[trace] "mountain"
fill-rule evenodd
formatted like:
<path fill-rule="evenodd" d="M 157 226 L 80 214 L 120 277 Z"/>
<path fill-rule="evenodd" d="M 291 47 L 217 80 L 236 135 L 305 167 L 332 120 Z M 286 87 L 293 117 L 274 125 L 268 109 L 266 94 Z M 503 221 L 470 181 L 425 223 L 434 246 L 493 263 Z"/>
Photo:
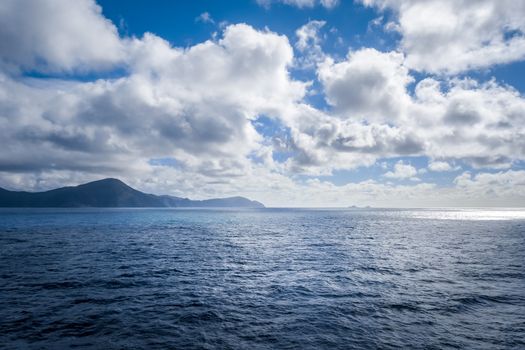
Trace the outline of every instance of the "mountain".
<path fill-rule="evenodd" d="M 243 207 L 260 208 L 265 206 L 261 203 L 242 197 L 236 197 L 202 200 L 195 200 L 165 195 L 160 196 L 144 193 L 134 189 L 118 179 L 107 178 L 73 187 L 65 187 L 43 192 L 33 192 L 11 191 L 0 188 L 0 207 Z"/>

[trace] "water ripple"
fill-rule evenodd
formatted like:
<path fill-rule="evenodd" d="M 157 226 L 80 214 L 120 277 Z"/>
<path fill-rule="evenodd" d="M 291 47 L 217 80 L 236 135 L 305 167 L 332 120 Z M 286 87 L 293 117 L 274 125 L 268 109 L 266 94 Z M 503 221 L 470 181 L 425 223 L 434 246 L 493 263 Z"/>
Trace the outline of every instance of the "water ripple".
<path fill-rule="evenodd" d="M 452 210 L 302 210 L 280 209 L 250 210 L 102 210 L 98 209 L 30 210 L 0 210 L 0 348 L 13 349 L 317 349 L 448 349 L 481 348 L 516 349 L 525 348 L 525 216 L 522 211 Z"/>

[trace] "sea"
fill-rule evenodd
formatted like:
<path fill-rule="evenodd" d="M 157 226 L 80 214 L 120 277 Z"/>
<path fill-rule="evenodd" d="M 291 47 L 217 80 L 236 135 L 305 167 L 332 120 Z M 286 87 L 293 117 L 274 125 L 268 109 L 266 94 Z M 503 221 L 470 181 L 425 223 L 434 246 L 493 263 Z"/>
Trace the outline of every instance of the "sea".
<path fill-rule="evenodd" d="M 508 209 L 94 209 L 0 209 L 0 349 L 525 349 L 525 210 Z"/>

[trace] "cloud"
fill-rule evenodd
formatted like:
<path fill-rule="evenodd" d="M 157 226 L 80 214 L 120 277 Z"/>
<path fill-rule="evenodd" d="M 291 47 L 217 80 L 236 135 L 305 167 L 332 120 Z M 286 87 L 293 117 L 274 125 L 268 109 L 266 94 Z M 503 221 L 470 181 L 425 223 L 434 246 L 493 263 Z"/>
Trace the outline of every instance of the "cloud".
<path fill-rule="evenodd" d="M 409 130 L 405 130 L 392 126 L 376 123 L 364 124 L 358 121 L 340 118 L 316 109 L 304 103 L 299 103 L 284 113 L 283 123 L 290 129 L 290 136 L 287 142 L 287 152 L 293 155 L 284 163 L 289 171 L 310 174 L 328 174 L 337 169 L 352 169 L 362 166 L 369 166 L 375 163 L 377 157 L 391 157 L 399 154 L 408 155 L 416 154 L 423 150 L 422 140 Z"/>
<path fill-rule="evenodd" d="M 416 70 L 436 73 L 453 74 L 474 69 L 486 68 L 498 64 L 502 64 L 525 59 L 525 2 L 510 0 L 483 0 L 471 1 L 437 0 L 420 1 L 412 0 L 361 0 L 366 6 L 373 6 L 381 10 L 393 10 L 396 23 L 390 25 L 398 30 L 402 37 L 400 47 L 407 57 L 407 66 Z"/>
<path fill-rule="evenodd" d="M 385 177 L 396 179 L 416 179 L 415 176 L 419 172 L 417 172 L 416 168 L 409 164 L 406 164 L 401 160 L 396 163 L 394 167 L 394 172 L 390 171 L 384 174 Z"/>
<path fill-rule="evenodd" d="M 126 40 L 128 76 L 111 80 L 99 80 L 87 83 L 49 80 L 37 87 L 34 79 L 16 80 L 4 75 L 0 87 L 1 137 L 9 145 L 0 156 L 0 170 L 28 172 L 32 171 L 71 170 L 98 172 L 130 168 L 130 163 L 145 167 L 149 158 L 174 157 L 186 169 L 199 169 L 204 173 L 229 175 L 228 169 L 245 169 L 249 161 L 247 156 L 258 149 L 260 138 L 250 121 L 263 113 L 279 114 L 284 106 L 302 98 L 305 92 L 305 84 L 290 80 L 287 69 L 293 60 L 293 50 L 286 38 L 267 31 L 261 33 L 246 24 L 227 26 L 222 38 L 216 42 L 208 41 L 186 49 L 173 48 L 167 42 L 152 34 L 145 34 L 143 38 Z"/>
<path fill-rule="evenodd" d="M 477 168 L 509 168 L 515 162 L 525 157 L 525 125 L 519 116 L 525 114 L 525 100 L 511 87 L 500 85 L 494 81 L 483 83 L 468 79 L 441 81 L 429 78 L 417 82 L 412 95 L 407 92 L 406 84 L 413 79 L 402 66 L 403 62 L 397 55 L 372 51 L 369 59 L 367 48 L 361 52 L 351 53 L 348 60 L 338 63 L 330 61 L 319 66 L 319 75 L 329 101 L 333 106 L 333 111 L 321 111 L 302 103 L 297 104 L 284 113 L 283 124 L 290 128 L 290 136 L 286 150 L 294 156 L 285 161 L 288 171 L 310 174 L 328 174 L 337 169 L 352 169 L 373 164 L 379 158 L 422 155 L 445 162 L 461 161 Z M 360 75 L 360 81 L 377 81 L 371 85 L 355 83 L 355 78 Z M 361 70 L 360 60 L 371 64 Z M 362 54 L 363 58 L 355 61 L 355 57 Z M 354 104 L 346 104 L 350 99 Z"/>
<path fill-rule="evenodd" d="M 208 23 L 215 23 L 209 12 L 204 12 L 195 18 L 196 23 L 197 22 Z"/>
<path fill-rule="evenodd" d="M 299 65 L 303 68 L 310 68 L 325 59 L 325 55 L 320 45 L 322 40 L 319 36 L 319 31 L 325 26 L 326 22 L 324 21 L 313 20 L 296 30 L 297 41 L 295 47 L 304 55 L 299 60 Z"/>
<path fill-rule="evenodd" d="M 116 64 L 122 61 L 125 56 L 124 43 L 120 40 L 116 27 L 108 20 L 101 15 L 101 8 L 94 1 L 82 0 L 75 2 L 75 6 L 71 6 L 71 2 L 66 0 L 46 1 L 16 0 L 7 0 L 0 3 L 0 63 L 4 70 L 16 71 L 61 72 L 70 72 L 74 71 L 83 72 L 110 69 Z"/>
<path fill-rule="evenodd" d="M 408 70 L 404 65 L 403 55 L 395 52 L 382 53 L 374 49 L 363 49 L 356 51 L 351 51 L 346 60 L 336 63 L 330 58 L 320 65 L 318 72 L 319 81 L 323 84 L 327 102 L 335 107 L 338 112 L 356 120 L 365 120 L 369 122 L 376 122 L 393 123 L 403 115 L 405 106 L 409 103 L 409 97 L 406 90 L 406 86 L 413 81 Z"/>
<path fill-rule="evenodd" d="M 520 203 L 521 206 L 525 205 L 524 197 L 525 199 L 525 171 L 521 170 L 517 171 L 510 170 L 505 172 L 473 174 L 466 172 L 458 176 L 454 181 L 458 189 L 463 192 L 465 196 L 475 199 L 489 198 L 497 204 L 502 205 L 511 205 L 514 203 Z"/>
<path fill-rule="evenodd" d="M 294 6 L 300 8 L 311 8 L 317 5 L 320 5 L 327 9 L 331 9 L 335 7 L 339 4 L 339 0 L 282 0 L 256 0 L 259 5 L 269 8 L 272 3 L 281 3 L 287 5 Z"/>
<path fill-rule="evenodd" d="M 408 93 L 407 85 L 415 81 L 406 66 L 402 55 L 396 52 L 383 53 L 373 49 L 363 49 L 356 51 L 351 51 L 346 59 L 339 62 L 328 59 L 318 67 L 318 75 L 328 102 L 333 108 L 332 112 L 340 119 L 351 121 L 345 124 L 335 120 L 329 123 L 340 125 L 337 129 L 342 136 L 343 144 L 353 146 L 345 149 L 355 152 L 369 151 L 377 156 L 386 156 L 386 150 L 390 149 L 390 155 L 421 155 L 444 160 L 461 160 L 475 167 L 508 168 L 516 161 L 525 157 L 524 135 L 525 125 L 519 116 L 525 114 L 525 99 L 512 87 L 501 85 L 493 80 L 483 83 L 470 79 L 450 79 L 442 81 L 431 78 L 420 80 L 414 88 L 414 93 Z M 388 133 L 371 133 L 365 147 L 356 147 L 356 132 L 360 129 L 389 130 Z M 356 128 L 355 123 L 365 124 Z M 395 133 L 398 137 L 386 137 Z M 405 139 L 404 145 L 397 143 Z M 351 131 L 344 130 L 351 127 Z"/>
<path fill-rule="evenodd" d="M 425 79 L 416 85 L 416 94 L 411 112 L 422 137 L 428 138 L 428 144 L 426 154 L 436 158 L 460 159 L 476 167 L 509 167 L 514 160 L 522 159 L 525 155 L 523 136 L 525 132 L 525 125 L 519 118 L 525 111 L 525 101 L 516 90 L 510 87 L 500 85 L 493 81 L 481 84 L 472 80 L 453 80 L 448 82 L 446 90 L 442 88 L 440 83 L 432 79 Z"/>
<path fill-rule="evenodd" d="M 326 8 L 330 9 L 335 7 L 338 6 L 339 2 L 339 0 L 320 0 L 320 4 Z"/>
<path fill-rule="evenodd" d="M 320 42 L 320 39 L 318 35 L 319 30 L 326 24 L 326 21 L 311 20 L 296 31 L 296 35 L 298 38 L 296 46 L 301 52 L 313 46 L 318 46 Z"/>
<path fill-rule="evenodd" d="M 450 171 L 457 170 L 460 168 L 451 166 L 448 162 L 440 161 L 432 161 L 431 163 L 430 161 L 428 168 L 430 171 L 439 172 L 446 172 Z"/>

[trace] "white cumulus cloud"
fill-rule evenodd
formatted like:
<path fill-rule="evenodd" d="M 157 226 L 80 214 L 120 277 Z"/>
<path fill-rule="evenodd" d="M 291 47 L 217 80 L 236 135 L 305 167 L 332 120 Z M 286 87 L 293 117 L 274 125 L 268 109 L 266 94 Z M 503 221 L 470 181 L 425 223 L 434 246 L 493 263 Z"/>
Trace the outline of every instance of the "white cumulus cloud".
<path fill-rule="evenodd" d="M 496 64 L 502 64 L 525 59 L 525 2 L 512 0 L 482 0 L 468 1 L 446 0 L 361 0 L 365 5 L 373 6 L 382 10 L 389 9 L 394 11 L 396 23 L 390 25 L 398 30 L 402 37 L 401 48 L 407 55 L 407 66 L 413 69 L 436 73 L 453 74 L 468 70 L 489 67 Z"/>
<path fill-rule="evenodd" d="M 101 15 L 101 8 L 93 0 L 76 0 L 73 7 L 69 0 L 44 1 L 22 0 L 5 0 L 0 3 L 0 61 L 4 69 L 51 72 L 88 71 L 112 68 L 114 64 L 121 62 L 125 55 L 124 44 L 120 39 L 115 25 Z"/>
<path fill-rule="evenodd" d="M 394 171 L 390 171 L 384 174 L 385 177 L 397 179 L 411 179 L 416 177 L 414 176 L 418 173 L 416 168 L 409 164 L 405 164 L 404 162 L 400 160 L 394 166 Z"/>
<path fill-rule="evenodd" d="M 443 172 L 452 171 L 458 169 L 458 168 L 451 166 L 450 163 L 442 161 L 434 161 L 430 162 L 428 167 L 430 171 L 439 172 Z"/>
<path fill-rule="evenodd" d="M 406 86 L 413 81 L 408 70 L 404 65 L 404 59 L 402 54 L 395 52 L 382 53 L 374 49 L 364 49 L 356 51 L 351 51 L 346 60 L 337 63 L 330 59 L 321 64 L 318 71 L 319 80 L 323 84 L 327 101 L 340 112 L 353 119 L 382 122 L 394 122 L 403 115 L 405 108 L 409 101 L 409 97 L 406 91 Z"/>

